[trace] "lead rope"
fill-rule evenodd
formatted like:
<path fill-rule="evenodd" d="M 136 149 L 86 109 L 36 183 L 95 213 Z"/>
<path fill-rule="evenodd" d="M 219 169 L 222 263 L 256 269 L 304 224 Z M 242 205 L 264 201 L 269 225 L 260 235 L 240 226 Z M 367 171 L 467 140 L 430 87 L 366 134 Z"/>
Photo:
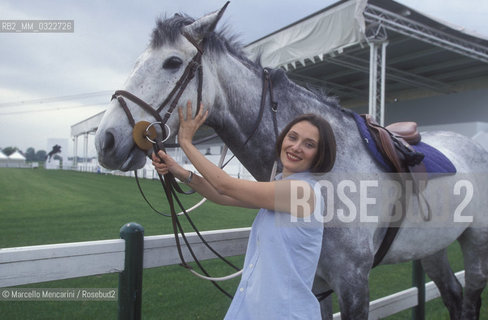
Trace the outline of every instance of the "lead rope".
<path fill-rule="evenodd" d="M 194 274 L 205 279 L 208 278 L 217 289 L 231 299 L 234 297 L 215 282 L 200 262 L 196 256 L 186 236 L 177 216 L 173 200 L 176 200 L 178 204 L 183 211 L 190 224 L 194 227 L 193 223 L 187 214 L 176 193 L 170 181 L 175 178 L 169 173 L 163 177 L 158 174 L 162 183 L 170 208 L 173 231 L 176 243 L 178 253 L 181 263 L 180 265 L 189 270 Z M 193 259 L 205 276 L 201 275 L 190 266 L 185 260 L 182 251 L 179 236 L 180 232 L 182 238 L 186 245 Z M 215 251 L 203 238 L 199 232 L 195 230 L 204 244 L 214 253 L 220 258 L 236 269 L 240 270 Z M 160 149 L 160 145 L 154 144 L 154 150 L 156 154 Z M 164 151 L 164 147 L 160 150 Z"/>
<path fill-rule="evenodd" d="M 188 211 L 184 209 L 184 208 L 175 191 L 174 185 L 177 184 L 172 174 L 168 174 L 163 177 L 158 174 L 160 178 L 163 188 L 170 190 L 174 198 L 177 202 L 180 208 L 190 224 L 204 245 L 210 250 L 219 258 L 221 259 L 234 269 L 239 270 L 239 268 L 237 267 L 213 249 L 203 237 L 197 228 L 188 214 Z M 170 203 L 170 207 L 171 217 L 175 216 L 178 217 L 178 215 L 174 209 L 174 204 Z M 160 147 L 156 146 L 154 148 L 156 152 L 156 150 L 160 150 L 166 151 L 164 149 L 160 149 Z M 171 197 L 171 202 L 173 199 Z M 184 231 L 180 230 L 182 233 Z"/>

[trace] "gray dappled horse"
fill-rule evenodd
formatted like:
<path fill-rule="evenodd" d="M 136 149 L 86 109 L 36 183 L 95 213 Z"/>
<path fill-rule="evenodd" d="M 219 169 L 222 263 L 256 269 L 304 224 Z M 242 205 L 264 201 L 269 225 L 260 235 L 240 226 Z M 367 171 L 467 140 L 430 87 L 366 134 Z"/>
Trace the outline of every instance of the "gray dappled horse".
<path fill-rule="evenodd" d="M 267 107 L 252 139 L 245 144 L 258 117 L 261 96 L 263 68 L 246 57 L 240 46 L 223 34 L 213 31 L 222 13 L 215 12 L 197 20 L 181 15 L 158 21 L 149 46 L 138 59 L 124 89 L 137 96 L 152 106 L 158 106 L 167 96 L 198 49 L 181 32 L 185 32 L 204 49 L 201 63 L 203 70 L 203 104 L 210 112 L 207 122 L 257 180 L 268 180 L 275 157 L 274 147 L 275 137 L 271 113 Z M 470 140 L 452 132 L 423 133 L 422 140 L 444 153 L 457 168 L 457 174 L 435 178 L 428 182 L 424 195 L 432 208 L 432 218 L 425 222 L 419 213 L 419 201 L 410 201 L 409 210 L 400 230 L 382 263 L 391 264 L 420 258 L 426 272 L 438 286 L 452 319 L 475 319 L 479 317 L 481 300 L 480 295 L 486 284 L 488 272 L 488 232 L 485 206 L 479 200 L 488 197 L 485 175 L 487 171 L 488 153 Z M 368 188 L 367 198 L 381 198 L 387 188 L 381 182 L 392 180 L 371 157 L 358 133 L 356 124 L 351 116 L 341 110 L 336 101 L 311 92 L 289 81 L 282 70 L 274 70 L 272 76 L 274 99 L 279 102 L 276 118 L 280 129 L 296 116 L 305 113 L 318 113 L 328 120 L 334 130 L 337 144 L 337 158 L 333 170 L 323 177 L 343 192 L 326 200 L 335 204 L 327 209 L 329 214 L 336 214 L 332 222 L 325 224 L 321 257 L 318 267 L 313 290 L 317 294 L 331 289 L 337 294 L 343 319 L 364 319 L 368 318 L 369 296 L 368 279 L 375 253 L 378 249 L 388 224 L 384 218 L 391 214 L 391 204 L 383 204 L 391 200 L 389 196 L 376 203 L 368 202 L 366 222 L 359 219 L 340 220 L 340 214 L 348 210 L 351 218 L 353 205 L 359 208 L 365 196 L 358 195 L 363 190 L 359 185 L 363 179 L 379 181 L 378 188 Z M 148 151 L 142 151 L 134 145 L 131 127 L 118 101 L 113 99 L 98 128 L 96 139 L 99 162 L 108 169 L 131 170 L 140 168 L 145 164 Z M 457 239 L 464 255 L 466 285 L 464 294 L 447 261 L 446 248 Z M 192 99 L 195 113 L 198 81 L 194 77 L 181 95 L 179 106 Z M 136 122 L 141 120 L 156 121 L 147 111 L 128 101 L 127 106 Z M 174 111 L 167 123 L 173 134 L 178 129 L 178 115 Z M 336 201 L 347 193 L 348 201 Z M 380 219 L 369 219 L 376 214 Z M 331 191 L 323 187 L 324 193 Z M 322 305 L 324 316 L 326 308 Z"/>

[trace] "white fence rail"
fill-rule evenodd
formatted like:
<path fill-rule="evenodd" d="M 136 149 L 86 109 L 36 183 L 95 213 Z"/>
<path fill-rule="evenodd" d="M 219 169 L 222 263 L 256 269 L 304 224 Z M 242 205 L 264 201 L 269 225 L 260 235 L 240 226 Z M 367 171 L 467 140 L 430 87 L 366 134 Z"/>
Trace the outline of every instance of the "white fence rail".
<path fill-rule="evenodd" d="M 116 273 L 124 271 L 125 241 L 121 239 L 107 240 L 11 248 L 0 249 L 0 288 L 35 283 L 109 273 Z M 144 268 L 150 268 L 176 264 L 180 263 L 173 235 L 162 235 L 144 237 L 144 253 L 143 264 Z M 200 232 L 206 241 L 223 256 L 232 256 L 245 254 L 250 228 L 239 228 Z M 369 319 L 379 319 L 413 307 L 417 305 L 417 288 L 411 288 L 371 302 Z M 195 233 L 187 233 L 187 238 L 197 256 L 202 260 L 215 258 L 214 254 L 204 245 Z M 426 301 L 439 297 L 439 292 L 434 283 L 430 282 L 426 284 Z M 191 262 L 192 258 L 183 244 L 183 250 L 186 261 Z M 464 270 L 455 274 L 464 286 Z M 340 319 L 340 313 L 335 313 L 333 319 Z"/>
<path fill-rule="evenodd" d="M 125 241 L 121 239 L 107 240 L 45 245 L 0 249 L 0 287 L 4 287 L 94 275 L 120 272 L 124 270 L 124 259 Z M 144 254 L 143 267 L 148 268 L 178 264 L 180 262 L 175 245 L 174 235 L 162 235 L 144 237 Z M 224 256 L 232 256 L 245 254 L 250 228 L 227 229 L 200 232 L 207 242 L 218 252 Z M 198 258 L 202 260 L 215 258 L 214 254 L 203 244 L 195 233 L 189 233 L 185 235 Z M 188 263 L 193 260 L 182 240 L 181 240 L 185 259 Z"/>

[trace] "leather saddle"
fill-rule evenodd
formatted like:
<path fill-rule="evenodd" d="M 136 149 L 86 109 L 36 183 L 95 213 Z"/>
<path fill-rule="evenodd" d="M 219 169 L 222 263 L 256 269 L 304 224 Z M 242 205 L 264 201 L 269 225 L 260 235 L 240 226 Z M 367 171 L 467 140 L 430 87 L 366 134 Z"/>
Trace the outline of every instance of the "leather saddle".
<path fill-rule="evenodd" d="M 430 220 L 431 216 L 431 210 L 428 203 L 421 193 L 426 186 L 427 177 L 425 165 L 422 162 L 425 154 L 415 151 L 411 145 L 419 144 L 421 138 L 415 122 L 399 122 L 383 127 L 376 123 L 372 117 L 366 113 L 360 116 L 365 119 L 365 123 L 373 138 L 380 153 L 389 161 L 396 172 L 401 173 L 403 182 L 408 179 L 413 181 L 414 190 L 417 196 L 422 217 L 426 221 Z M 403 220 L 404 216 L 396 224 L 391 222 L 385 234 L 382 242 L 374 257 L 373 267 L 379 264 L 383 259 L 395 238 Z M 403 198 L 403 204 L 405 211 L 407 204 Z M 427 212 L 424 211 L 421 201 L 427 208 Z"/>
<path fill-rule="evenodd" d="M 378 125 L 368 113 L 361 115 L 365 120 L 367 126 L 380 152 L 391 164 L 394 168 L 396 172 L 420 172 L 425 171 L 422 162 L 425 155 L 414 150 L 411 145 L 415 145 L 420 142 L 421 137 L 417 129 L 417 124 L 414 122 L 397 122 L 384 127 Z"/>

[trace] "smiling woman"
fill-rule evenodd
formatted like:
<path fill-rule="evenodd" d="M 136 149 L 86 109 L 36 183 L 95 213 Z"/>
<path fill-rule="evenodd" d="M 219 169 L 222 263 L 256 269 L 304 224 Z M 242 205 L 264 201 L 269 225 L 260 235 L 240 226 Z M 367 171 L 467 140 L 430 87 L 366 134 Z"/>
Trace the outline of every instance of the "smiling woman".
<path fill-rule="evenodd" d="M 312 285 L 321 249 L 323 226 L 316 217 L 321 211 L 322 203 L 320 193 L 315 192 L 312 172 L 326 172 L 332 169 L 335 159 L 335 139 L 329 123 L 318 115 L 308 114 L 297 117 L 285 127 L 276 144 L 278 155 L 283 167 L 283 172 L 276 177 L 276 181 L 268 182 L 247 181 L 231 177 L 204 157 L 192 143 L 192 139 L 196 131 L 206 120 L 208 113 L 202 105 L 194 118 L 191 114 L 192 104 L 188 101 L 186 117 L 179 108 L 179 143 L 185 154 L 202 176 L 188 172 L 163 151 L 159 151 L 157 156 L 153 153 L 153 165 L 160 174 L 171 173 L 188 184 L 191 188 L 210 200 L 225 205 L 255 208 L 261 208 L 253 224 L 247 250 L 241 282 L 226 316 L 226 319 L 267 319 L 274 318 L 287 319 L 291 313 L 301 319 L 320 319 L 320 306 L 312 291 Z M 300 198 L 309 195 L 300 209 L 294 207 L 298 195 L 293 193 L 302 193 Z M 296 187 L 300 183 L 300 192 Z"/>
<path fill-rule="evenodd" d="M 283 142 L 280 157 L 284 163 L 284 167 L 287 171 L 286 175 L 292 174 L 292 172 L 300 172 L 312 167 L 312 162 L 315 158 L 317 154 L 317 146 L 319 138 L 318 129 L 314 127 L 309 123 L 304 121 L 296 124 L 288 131 Z M 293 170 L 291 172 L 287 170 Z"/>

